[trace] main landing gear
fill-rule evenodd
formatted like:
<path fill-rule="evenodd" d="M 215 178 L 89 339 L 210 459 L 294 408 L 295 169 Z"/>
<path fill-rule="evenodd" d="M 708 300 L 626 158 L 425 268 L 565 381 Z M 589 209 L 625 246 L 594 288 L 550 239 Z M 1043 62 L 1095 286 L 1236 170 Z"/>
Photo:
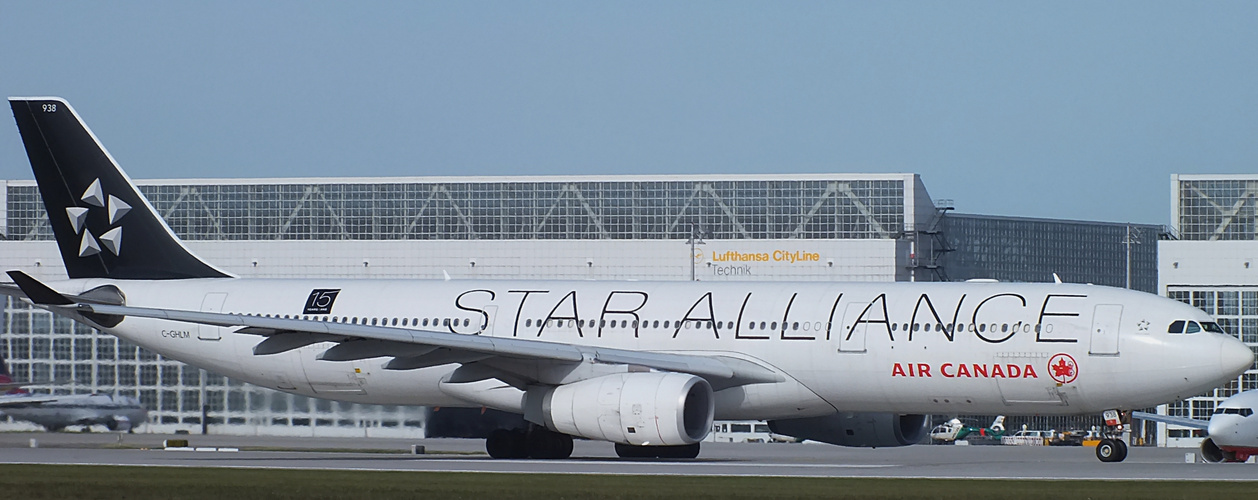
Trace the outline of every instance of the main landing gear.
<path fill-rule="evenodd" d="M 1123 436 L 1124 427 L 1123 423 L 1125 415 L 1116 410 L 1108 410 L 1103 413 L 1105 421 L 1105 428 L 1102 432 L 1102 438 L 1096 448 L 1096 457 L 1103 462 L 1121 462 L 1127 457 L 1128 448 Z"/>
<path fill-rule="evenodd" d="M 573 450 L 573 440 L 571 436 L 552 431 L 540 426 L 530 424 L 527 430 L 515 429 L 516 430 L 499 429 L 492 432 L 486 441 L 486 451 L 492 458 L 501 459 L 522 459 L 526 458 L 543 459 L 565 459 L 570 457 Z"/>
<path fill-rule="evenodd" d="M 615 446 L 615 450 L 618 456 L 622 458 L 653 458 L 676 459 L 692 459 L 698 457 L 700 450 L 700 444 L 696 443 L 688 445 L 670 446 L 636 446 L 617 443 Z"/>

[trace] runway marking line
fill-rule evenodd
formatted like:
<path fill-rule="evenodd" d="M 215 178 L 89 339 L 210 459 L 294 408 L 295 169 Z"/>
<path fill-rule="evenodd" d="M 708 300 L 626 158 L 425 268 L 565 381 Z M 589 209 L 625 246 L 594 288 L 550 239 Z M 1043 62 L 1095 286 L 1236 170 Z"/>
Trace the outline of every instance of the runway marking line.
<path fill-rule="evenodd" d="M 1253 478 L 1115 477 L 1037 476 L 1012 476 L 1006 477 L 972 476 L 881 475 L 837 476 L 824 476 L 789 474 L 724 474 L 702 473 L 692 474 L 676 472 L 586 472 L 552 471 L 490 470 L 475 470 L 471 469 L 451 470 L 345 467 L 315 467 L 259 465 L 253 466 L 231 465 L 183 464 L 140 464 L 130 463 L 24 462 L 2 462 L 0 465 L 49 465 L 190 468 L 216 468 L 250 470 L 312 470 L 380 472 L 470 473 L 503 474 L 596 475 L 621 476 L 676 476 L 723 477 L 854 479 L 946 479 L 1002 481 L 1058 481 L 1062 480 L 1089 481 L 1222 482 L 1258 482 Z"/>

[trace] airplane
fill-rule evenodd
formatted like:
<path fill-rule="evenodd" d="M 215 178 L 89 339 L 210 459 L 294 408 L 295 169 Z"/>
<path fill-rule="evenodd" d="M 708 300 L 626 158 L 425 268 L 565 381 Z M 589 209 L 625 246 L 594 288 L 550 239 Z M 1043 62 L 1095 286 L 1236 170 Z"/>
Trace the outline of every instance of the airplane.
<path fill-rule="evenodd" d="M 1211 463 L 1228 462 L 1245 462 L 1252 456 L 1258 455 L 1258 417 L 1253 416 L 1258 409 L 1258 390 L 1251 390 L 1234 395 L 1219 403 L 1208 421 L 1190 418 L 1162 415 L 1137 411 L 1132 413 L 1132 417 L 1207 431 L 1207 438 L 1202 441 L 1200 451 L 1203 460 Z"/>
<path fill-rule="evenodd" d="M 75 395 L 47 395 L 33 394 L 22 388 L 29 384 L 13 381 L 4 360 L 0 358 L 0 386 L 10 388 L 0 399 L 0 412 L 16 420 L 33 422 L 52 432 L 57 432 L 68 426 L 81 426 L 102 425 L 111 431 L 131 431 L 134 426 L 147 421 L 148 411 L 136 398 L 103 394 Z"/>
<path fill-rule="evenodd" d="M 1001 415 L 996 417 L 989 427 L 982 428 L 966 425 L 958 418 L 954 418 L 943 424 L 938 425 L 930 431 L 930 436 L 933 441 L 946 442 L 954 442 L 960 440 L 965 440 L 968 435 L 977 434 L 984 437 L 998 437 L 1002 436 L 1006 430 L 1004 424 L 1005 417 Z"/>
<path fill-rule="evenodd" d="M 1235 378 L 1253 363 L 1254 354 L 1199 309 L 1156 295 L 1110 287 L 1076 284 L 964 282 L 960 283 L 690 282 L 477 280 L 241 279 L 199 258 L 173 233 L 71 106 L 59 97 L 9 98 L 69 279 L 44 283 L 18 269 L 7 272 L 15 283 L 0 290 L 166 356 L 238 380 L 305 396 L 372 404 L 483 407 L 524 415 L 528 429 L 493 431 L 485 443 L 491 458 L 569 458 L 573 436 L 612 442 L 619 457 L 695 458 L 714 420 L 768 420 L 773 433 L 844 446 L 871 447 L 915 445 L 929 433 L 931 413 L 970 413 L 1069 415 L 1146 407 L 1195 395 Z M 1206 327 L 1195 334 L 1169 334 L 1163 325 L 1188 320 Z M 1107 456 L 1104 461 L 1123 460 L 1126 449 L 1118 439 Z"/>

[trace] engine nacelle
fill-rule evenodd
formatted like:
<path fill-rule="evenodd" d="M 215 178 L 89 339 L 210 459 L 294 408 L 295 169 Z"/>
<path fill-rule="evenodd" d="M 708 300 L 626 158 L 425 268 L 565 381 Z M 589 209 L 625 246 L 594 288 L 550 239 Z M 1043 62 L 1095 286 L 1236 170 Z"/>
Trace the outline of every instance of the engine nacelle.
<path fill-rule="evenodd" d="M 916 444 L 922 441 L 930 430 L 930 418 L 926 415 L 904 415 L 888 413 L 838 413 L 824 416 L 797 419 L 775 420 L 767 422 L 772 432 L 789 436 L 843 446 L 856 447 L 892 447 Z"/>
<path fill-rule="evenodd" d="M 1212 438 L 1207 438 L 1202 441 L 1200 448 L 1200 453 L 1202 458 L 1205 462 L 1212 463 L 1235 462 L 1241 461 L 1235 452 L 1224 450 L 1217 445 Z"/>
<path fill-rule="evenodd" d="M 673 373 L 639 372 L 603 376 L 550 388 L 530 389 L 526 398 L 526 419 L 561 433 L 593 439 L 633 445 L 685 445 L 702 441 L 711 429 L 714 417 L 714 400 L 712 388 L 704 379 L 689 374 Z"/>
<path fill-rule="evenodd" d="M 106 427 L 111 431 L 128 431 L 132 429 L 133 425 L 129 418 L 125 416 L 118 415 L 110 418 L 105 422 Z"/>

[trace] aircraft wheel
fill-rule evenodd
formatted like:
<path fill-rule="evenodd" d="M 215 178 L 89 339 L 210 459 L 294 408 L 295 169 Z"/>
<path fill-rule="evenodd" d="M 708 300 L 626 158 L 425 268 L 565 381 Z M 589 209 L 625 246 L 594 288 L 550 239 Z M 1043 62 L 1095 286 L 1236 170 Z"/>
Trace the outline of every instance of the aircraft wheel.
<path fill-rule="evenodd" d="M 528 452 L 525 433 L 518 431 L 503 429 L 499 429 L 492 432 L 486 440 L 486 451 L 492 458 L 499 459 L 508 459 L 527 458 Z"/>
<path fill-rule="evenodd" d="M 690 445 L 671 446 L 661 447 L 657 454 L 660 458 L 679 459 L 695 459 L 700 453 L 700 443 L 694 443 Z"/>
<path fill-rule="evenodd" d="M 700 450 L 700 444 L 696 443 L 689 445 L 667 446 L 640 446 L 628 445 L 617 443 L 615 447 L 618 456 L 622 458 L 653 458 L 676 459 L 692 459 L 698 457 Z"/>
<path fill-rule="evenodd" d="M 1099 460 L 1103 462 L 1120 462 L 1126 457 L 1126 446 L 1119 440 L 1105 438 L 1100 441 L 1096 448 L 1096 455 Z"/>
<path fill-rule="evenodd" d="M 565 459 L 570 457 L 573 449 L 573 441 L 571 436 L 556 432 L 540 427 L 535 427 L 528 432 L 526 440 L 527 453 L 530 458 L 541 459 Z"/>
<path fill-rule="evenodd" d="M 615 451 L 620 458 L 653 458 L 656 456 L 656 452 L 652 448 L 654 447 L 639 446 L 616 443 L 615 446 Z"/>

